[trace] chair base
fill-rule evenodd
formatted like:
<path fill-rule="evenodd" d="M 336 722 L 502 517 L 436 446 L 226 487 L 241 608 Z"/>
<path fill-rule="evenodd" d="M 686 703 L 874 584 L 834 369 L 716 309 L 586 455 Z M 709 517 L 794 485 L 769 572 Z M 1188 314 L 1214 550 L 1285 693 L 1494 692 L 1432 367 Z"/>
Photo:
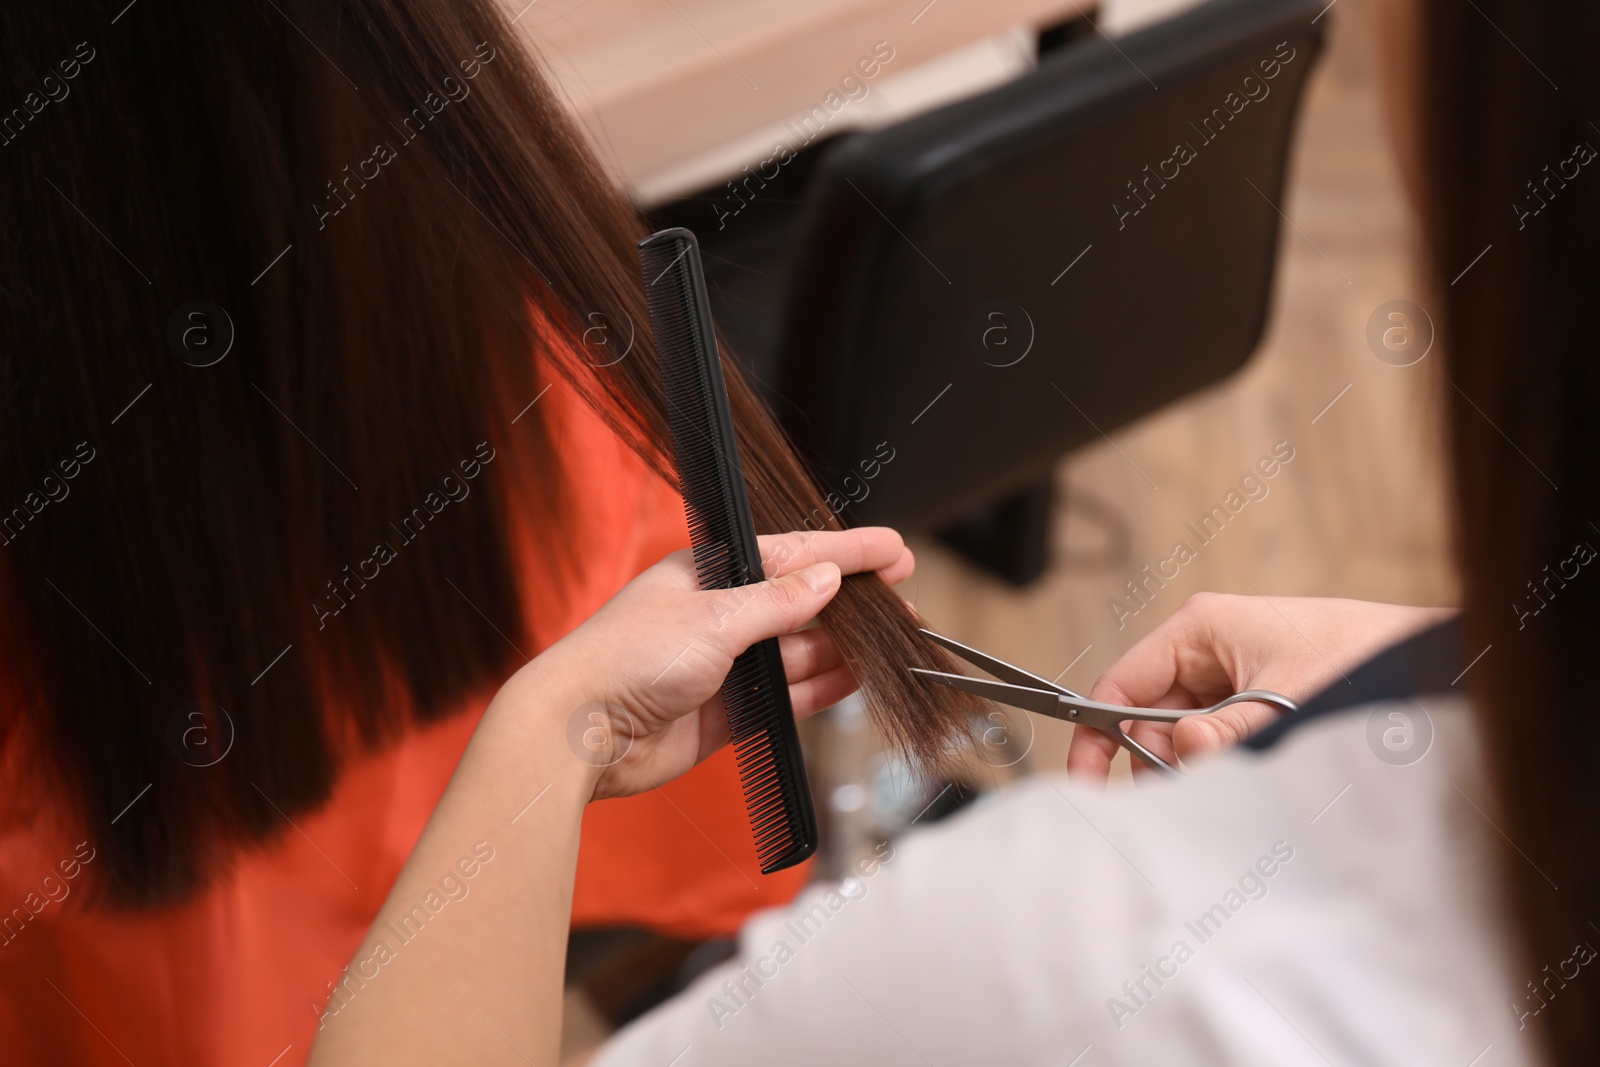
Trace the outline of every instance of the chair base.
<path fill-rule="evenodd" d="M 1030 585 L 1043 575 L 1050 562 L 1050 537 L 1056 490 L 1053 478 L 1047 477 L 1029 485 L 964 520 L 936 531 L 937 538 L 970 562 L 1017 587 Z"/>

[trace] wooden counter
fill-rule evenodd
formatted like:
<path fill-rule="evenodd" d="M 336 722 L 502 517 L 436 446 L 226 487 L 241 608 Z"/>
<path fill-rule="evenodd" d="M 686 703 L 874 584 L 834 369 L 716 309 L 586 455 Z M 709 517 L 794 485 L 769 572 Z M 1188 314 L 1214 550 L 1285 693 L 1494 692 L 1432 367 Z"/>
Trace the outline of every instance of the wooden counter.
<path fill-rule="evenodd" d="M 757 0 L 534 0 L 501 0 L 517 27 L 542 54 L 553 76 L 621 182 L 638 185 L 690 159 L 813 108 L 882 41 L 894 51 L 881 76 L 901 73 L 921 62 L 1019 25 L 1049 26 L 1095 8 L 1069 0 Z"/>

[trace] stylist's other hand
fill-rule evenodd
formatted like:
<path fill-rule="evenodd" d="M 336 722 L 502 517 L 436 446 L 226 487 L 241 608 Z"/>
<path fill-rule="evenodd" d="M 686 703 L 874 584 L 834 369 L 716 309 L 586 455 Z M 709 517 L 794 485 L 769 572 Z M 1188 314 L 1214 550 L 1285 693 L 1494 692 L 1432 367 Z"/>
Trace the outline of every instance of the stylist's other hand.
<path fill-rule="evenodd" d="M 1119 705 L 1170 708 L 1204 707 L 1245 689 L 1269 689 L 1304 703 L 1380 651 L 1456 613 L 1454 609 L 1409 607 L 1333 598 L 1289 598 L 1200 593 L 1190 599 L 1100 676 L 1090 693 L 1091 699 Z M 1207 715 L 1186 717 L 1175 724 L 1128 723 L 1125 727 L 1132 737 L 1166 760 L 1191 761 L 1208 752 L 1234 744 L 1274 721 L 1281 712 L 1269 705 L 1247 701 Z M 1075 729 L 1067 759 L 1068 774 L 1082 781 L 1104 781 L 1119 745 L 1097 729 Z M 1147 770 L 1142 760 L 1132 759 L 1134 770 Z"/>
<path fill-rule="evenodd" d="M 829 636 L 819 629 L 801 630 L 835 597 L 843 575 L 874 572 L 893 585 L 911 576 L 915 561 L 896 531 L 871 527 L 839 532 L 803 532 L 759 538 L 766 581 L 732 590 L 701 591 L 691 552 L 675 552 L 633 580 L 595 614 L 519 672 L 506 688 L 520 687 L 532 700 L 558 699 L 558 712 L 569 715 L 568 738 L 577 757 L 600 766 L 594 799 L 636 794 L 677 778 L 729 741 L 729 727 L 718 689 L 738 654 L 766 638 L 779 638 L 793 712 L 799 719 L 835 703 L 856 689 L 856 681 Z"/>

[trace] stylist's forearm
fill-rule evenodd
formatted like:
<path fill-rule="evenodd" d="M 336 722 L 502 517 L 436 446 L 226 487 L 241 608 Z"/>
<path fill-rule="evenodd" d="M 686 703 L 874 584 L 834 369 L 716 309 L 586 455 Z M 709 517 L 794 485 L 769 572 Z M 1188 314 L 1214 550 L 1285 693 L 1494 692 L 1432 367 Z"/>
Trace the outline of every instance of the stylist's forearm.
<path fill-rule="evenodd" d="M 856 684 L 841 653 L 821 631 L 799 633 L 837 594 L 844 574 L 876 571 L 898 582 L 911 574 L 911 557 L 893 530 L 861 529 L 763 538 L 775 576 L 742 588 L 735 603 L 724 592 L 701 590 L 692 552 L 676 551 L 629 582 L 611 601 L 508 681 L 490 704 L 451 782 L 364 941 L 332 995 L 313 1052 L 317 1067 L 354 1064 L 554 1064 L 558 1052 L 564 961 L 582 809 L 593 795 L 633 795 L 674 779 L 726 743 L 729 727 L 716 693 L 739 654 L 757 641 L 779 638 L 792 707 L 800 717 L 842 699 Z M 601 769 L 586 760 L 590 710 L 627 726 L 626 756 Z M 568 725 L 579 711 L 579 738 L 569 741 Z"/>
<path fill-rule="evenodd" d="M 558 1055 L 564 958 L 582 811 L 593 792 L 597 770 L 578 758 L 565 740 L 566 720 L 579 700 L 549 664 L 533 664 L 519 672 L 493 700 L 444 796 L 363 943 L 331 995 L 312 1054 L 315 1065 L 473 1063 L 555 1064 Z"/>

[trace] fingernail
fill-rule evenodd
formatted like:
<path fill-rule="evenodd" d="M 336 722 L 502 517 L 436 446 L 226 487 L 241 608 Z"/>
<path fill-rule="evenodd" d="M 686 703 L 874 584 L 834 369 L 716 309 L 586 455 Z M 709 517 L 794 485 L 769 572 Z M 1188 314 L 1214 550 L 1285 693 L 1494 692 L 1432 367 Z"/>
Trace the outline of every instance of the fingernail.
<path fill-rule="evenodd" d="M 828 592 L 840 584 L 841 578 L 841 572 L 836 564 L 829 562 L 824 562 L 807 567 L 800 572 L 801 576 L 808 586 L 816 593 L 820 594 Z"/>

